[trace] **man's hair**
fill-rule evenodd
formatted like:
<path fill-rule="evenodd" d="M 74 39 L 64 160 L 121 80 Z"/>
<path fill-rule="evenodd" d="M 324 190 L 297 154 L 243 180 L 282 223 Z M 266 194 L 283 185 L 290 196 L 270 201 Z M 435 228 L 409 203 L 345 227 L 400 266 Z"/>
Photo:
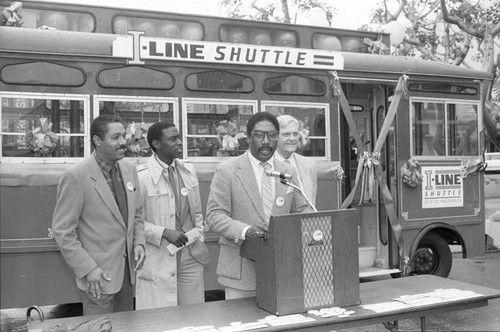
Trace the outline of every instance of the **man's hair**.
<path fill-rule="evenodd" d="M 158 122 L 149 127 L 147 135 L 147 141 L 152 151 L 156 153 L 156 148 L 152 145 L 153 140 L 161 140 L 162 136 L 162 132 L 165 128 L 166 129 L 176 126 L 172 123 L 170 122 Z"/>
<path fill-rule="evenodd" d="M 97 136 L 103 140 L 104 140 L 104 137 L 108 131 L 108 124 L 113 123 L 122 123 L 120 118 L 116 116 L 109 114 L 102 114 L 94 119 L 91 125 L 90 130 L 90 134 L 92 146 L 96 149 L 96 147 L 92 137 Z"/>
<path fill-rule="evenodd" d="M 247 123 L 247 136 L 250 137 L 253 130 L 256 124 L 262 121 L 268 121 L 272 123 L 275 127 L 279 133 L 280 125 L 276 117 L 272 114 L 268 112 L 259 112 L 251 116 Z"/>
<path fill-rule="evenodd" d="M 284 114 L 286 115 L 281 115 L 277 117 L 277 119 L 281 127 L 284 127 L 290 123 L 294 123 L 297 125 L 299 125 L 299 121 L 294 117 L 290 115 Z"/>

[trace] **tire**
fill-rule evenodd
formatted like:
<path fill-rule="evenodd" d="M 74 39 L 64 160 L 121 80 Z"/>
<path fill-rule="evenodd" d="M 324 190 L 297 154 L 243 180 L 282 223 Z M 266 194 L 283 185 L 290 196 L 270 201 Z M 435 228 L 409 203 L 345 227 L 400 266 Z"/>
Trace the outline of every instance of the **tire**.
<path fill-rule="evenodd" d="M 434 233 L 429 233 L 422 239 L 413 258 L 414 266 L 414 273 L 418 275 L 425 274 L 429 274 L 444 277 L 448 277 L 451 270 L 452 262 L 452 254 L 447 242 L 440 236 Z"/>

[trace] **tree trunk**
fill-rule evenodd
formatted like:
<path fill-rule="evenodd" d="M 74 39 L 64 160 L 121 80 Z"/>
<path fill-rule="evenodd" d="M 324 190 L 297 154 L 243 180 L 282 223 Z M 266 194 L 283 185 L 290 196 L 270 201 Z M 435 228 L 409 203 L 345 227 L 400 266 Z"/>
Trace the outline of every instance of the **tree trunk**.
<path fill-rule="evenodd" d="M 288 0 L 281 0 L 281 4 L 284 17 L 284 23 L 290 23 L 291 21 L 290 17 L 288 4 Z"/>

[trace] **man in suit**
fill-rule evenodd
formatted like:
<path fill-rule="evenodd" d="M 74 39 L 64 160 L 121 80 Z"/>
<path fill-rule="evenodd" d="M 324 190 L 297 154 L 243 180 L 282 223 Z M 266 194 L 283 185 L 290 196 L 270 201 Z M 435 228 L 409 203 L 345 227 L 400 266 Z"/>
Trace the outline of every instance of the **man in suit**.
<path fill-rule="evenodd" d="M 203 242 L 203 219 L 197 174 L 192 164 L 182 160 L 182 140 L 178 130 L 172 123 L 160 122 L 152 125 L 148 131 L 147 138 L 149 145 L 154 153 L 147 164 L 139 166 L 139 180 L 144 197 L 144 212 L 147 258 L 144 266 L 138 274 L 136 293 L 136 309 L 142 309 L 168 306 L 200 303 L 204 303 L 204 290 L 203 265 L 208 263 L 209 257 L 208 249 Z M 186 246 L 188 239 L 184 232 L 200 235 L 197 240 Z M 172 255 L 167 249 L 168 245 L 183 249 Z"/>
<path fill-rule="evenodd" d="M 212 230 L 220 234 L 220 251 L 217 271 L 219 283 L 225 287 L 226 299 L 255 296 L 256 285 L 255 274 L 255 263 L 240 256 L 240 244 L 248 237 L 265 237 L 268 227 L 270 215 L 279 215 L 310 211 L 305 200 L 300 193 L 290 187 L 283 184 L 277 179 L 267 175 L 270 171 L 292 173 L 292 167 L 279 162 L 273 157 L 279 134 L 279 124 L 275 116 L 266 112 L 255 113 L 247 122 L 247 140 L 250 148 L 241 156 L 227 160 L 218 165 L 212 181 L 207 206 L 207 222 Z"/>
<path fill-rule="evenodd" d="M 133 285 L 135 281 L 135 271 L 141 268 L 145 258 L 144 224 L 142 220 L 142 204 L 136 169 L 133 165 L 122 160 L 126 149 L 125 142 L 125 130 L 119 119 L 111 115 L 102 115 L 93 120 L 90 130 L 94 153 L 69 169 L 61 176 L 57 192 L 57 201 L 53 217 L 53 229 L 56 241 L 63 256 L 76 275 L 76 283 L 81 292 L 84 315 L 99 314 L 133 310 Z"/>
<path fill-rule="evenodd" d="M 277 117 L 280 125 L 280 132 L 275 155 L 276 159 L 282 162 L 287 163 L 293 166 L 298 175 L 297 179 L 296 179 L 299 186 L 312 204 L 315 206 L 317 190 L 317 169 L 314 161 L 295 152 L 298 147 L 300 137 L 299 128 L 299 123 L 297 119 L 289 115 L 281 115 Z"/>

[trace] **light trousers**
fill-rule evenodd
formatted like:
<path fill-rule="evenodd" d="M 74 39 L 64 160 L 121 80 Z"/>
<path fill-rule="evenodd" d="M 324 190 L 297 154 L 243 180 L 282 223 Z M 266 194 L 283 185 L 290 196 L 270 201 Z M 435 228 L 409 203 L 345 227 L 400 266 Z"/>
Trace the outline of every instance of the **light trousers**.
<path fill-rule="evenodd" d="M 189 248 L 184 248 L 177 253 L 177 291 L 178 305 L 205 303 L 204 292 L 204 278 L 203 276 L 204 266 L 194 259 L 189 252 Z"/>

